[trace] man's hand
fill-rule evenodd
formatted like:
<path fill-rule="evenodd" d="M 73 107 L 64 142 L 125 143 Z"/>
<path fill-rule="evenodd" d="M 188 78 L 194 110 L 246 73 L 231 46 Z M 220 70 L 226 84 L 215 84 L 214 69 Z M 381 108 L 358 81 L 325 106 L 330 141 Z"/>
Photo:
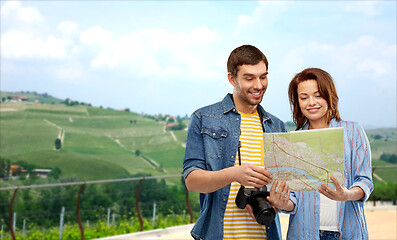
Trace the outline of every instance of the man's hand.
<path fill-rule="evenodd" d="M 261 187 L 268 184 L 272 181 L 272 174 L 265 169 L 265 168 L 252 164 L 246 164 L 239 166 L 234 166 L 239 168 L 235 171 L 236 175 L 235 177 L 237 182 L 244 186 Z"/>

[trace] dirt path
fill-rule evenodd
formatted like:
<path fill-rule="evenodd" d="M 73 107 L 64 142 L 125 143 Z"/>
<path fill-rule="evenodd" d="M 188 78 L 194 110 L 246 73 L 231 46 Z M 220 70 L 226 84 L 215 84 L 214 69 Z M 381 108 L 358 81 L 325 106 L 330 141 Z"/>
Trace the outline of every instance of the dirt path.
<path fill-rule="evenodd" d="M 59 131 L 58 134 L 57 138 L 59 138 L 63 144 L 64 141 L 65 133 L 65 130 L 61 127 L 57 125 L 56 124 L 51 122 L 46 119 L 43 120 L 50 125 L 55 127 L 58 128 Z"/>

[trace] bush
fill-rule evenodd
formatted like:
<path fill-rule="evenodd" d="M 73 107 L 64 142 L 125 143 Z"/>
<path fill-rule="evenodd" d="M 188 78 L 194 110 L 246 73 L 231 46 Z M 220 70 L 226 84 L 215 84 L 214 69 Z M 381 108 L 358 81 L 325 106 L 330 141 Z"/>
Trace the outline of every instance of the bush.
<path fill-rule="evenodd" d="M 397 183 L 384 183 L 382 184 L 378 184 L 375 186 L 373 191 L 369 199 L 371 200 L 384 201 L 391 201 L 395 202 L 397 199 Z"/>

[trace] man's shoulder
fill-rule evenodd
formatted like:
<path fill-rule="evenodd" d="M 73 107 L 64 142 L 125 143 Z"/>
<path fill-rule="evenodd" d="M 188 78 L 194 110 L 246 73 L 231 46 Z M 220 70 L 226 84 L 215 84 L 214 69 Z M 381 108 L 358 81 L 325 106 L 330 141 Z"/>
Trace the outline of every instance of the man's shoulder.
<path fill-rule="evenodd" d="M 234 106 L 231 99 L 230 94 L 227 94 L 224 99 L 215 103 L 201 107 L 194 112 L 195 115 L 200 118 L 203 116 L 205 116 L 217 118 L 221 118 L 224 114 L 226 112 L 234 108 Z"/>
<path fill-rule="evenodd" d="M 208 105 L 204 106 L 196 110 L 194 113 L 196 115 L 200 118 L 203 116 L 217 116 L 222 115 L 223 112 L 222 103 L 221 101 Z"/>

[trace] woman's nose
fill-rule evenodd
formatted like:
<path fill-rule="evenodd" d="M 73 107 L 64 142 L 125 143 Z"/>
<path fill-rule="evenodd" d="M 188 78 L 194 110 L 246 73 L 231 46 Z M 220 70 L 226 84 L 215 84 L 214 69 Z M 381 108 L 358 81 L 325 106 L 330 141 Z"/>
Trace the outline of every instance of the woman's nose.
<path fill-rule="evenodd" d="M 313 97 L 309 97 L 309 104 L 311 105 L 315 105 L 316 103 L 316 99 Z"/>

